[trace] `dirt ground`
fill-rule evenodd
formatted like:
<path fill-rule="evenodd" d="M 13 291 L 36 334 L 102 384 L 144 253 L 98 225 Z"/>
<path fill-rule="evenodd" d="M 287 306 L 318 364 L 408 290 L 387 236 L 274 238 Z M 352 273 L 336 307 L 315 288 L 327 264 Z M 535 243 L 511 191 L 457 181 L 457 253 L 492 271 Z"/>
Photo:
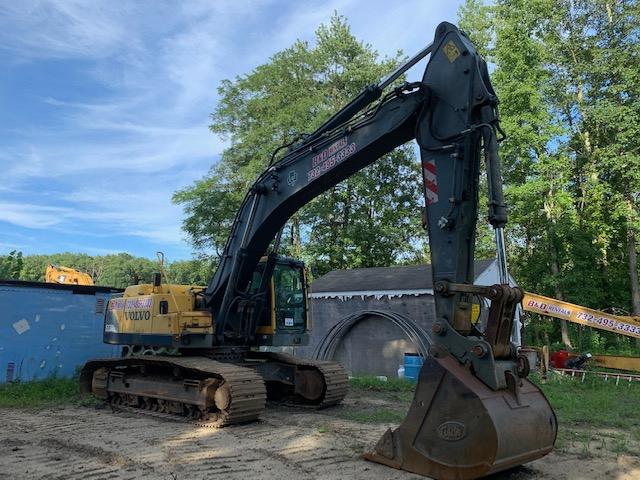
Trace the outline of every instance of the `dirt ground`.
<path fill-rule="evenodd" d="M 361 460 L 361 454 L 373 446 L 384 431 L 395 423 L 380 423 L 380 411 L 383 418 L 395 416 L 393 395 L 364 392 L 351 392 L 343 406 L 320 411 L 301 410 L 279 406 L 269 406 L 261 421 L 217 430 L 154 418 L 139 417 L 132 414 L 88 407 L 58 407 L 38 411 L 22 409 L 1 409 L 0 450 L 0 479 L 165 479 L 170 480 L 195 479 L 365 479 L 421 479 L 425 478 Z M 493 479 L 525 480 L 598 479 L 640 480 L 640 458 L 628 452 L 639 452 L 634 443 L 623 453 L 615 453 L 603 443 L 593 445 L 588 441 L 567 442 L 559 451 L 507 473 L 497 474 Z M 604 432 L 612 438 L 620 438 L 624 432 Z"/>

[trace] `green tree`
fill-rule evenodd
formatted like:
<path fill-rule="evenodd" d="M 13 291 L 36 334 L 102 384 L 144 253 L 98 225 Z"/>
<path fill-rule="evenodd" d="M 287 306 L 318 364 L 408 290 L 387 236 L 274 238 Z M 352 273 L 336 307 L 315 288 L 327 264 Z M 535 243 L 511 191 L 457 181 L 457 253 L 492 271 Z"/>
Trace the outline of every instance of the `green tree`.
<path fill-rule="evenodd" d="M 140 257 L 135 257 L 126 253 L 115 254 L 98 257 L 100 268 L 97 284 L 123 288 L 127 286 L 142 283 L 151 283 L 152 279 L 153 273 L 159 271 L 159 267 L 157 263 L 148 259 Z"/>
<path fill-rule="evenodd" d="M 525 288 L 600 309 L 610 306 L 624 306 L 627 311 L 640 308 L 640 292 L 637 285 L 638 193 L 640 189 L 638 77 L 639 31 L 638 2 L 606 0 L 499 0 L 489 5 L 469 0 L 460 11 L 461 22 L 495 66 L 493 81 L 501 101 L 503 125 L 509 137 L 503 144 L 503 156 L 511 218 L 509 229 L 511 262 L 517 277 Z M 588 335 L 599 346 L 624 343 L 619 336 L 603 334 Z M 569 345 L 569 329 L 580 344 L 585 336 L 582 328 L 562 326 L 562 340 Z M 543 333 L 553 340 L 556 333 L 545 327 Z"/>
<path fill-rule="evenodd" d="M 570 227 L 572 205 L 566 191 L 568 183 L 566 161 L 561 152 L 553 148 L 552 140 L 563 131 L 554 124 L 548 100 L 549 74 L 544 67 L 548 61 L 546 47 L 540 36 L 540 13 L 550 6 L 550 2 L 498 1 L 494 6 L 486 7 L 476 1 L 469 1 L 460 12 L 462 26 L 496 66 L 492 79 L 501 103 L 502 125 L 508 136 L 502 145 L 503 174 L 507 185 L 505 192 L 510 208 L 509 244 L 524 247 L 511 250 L 512 264 L 520 282 L 526 285 L 531 279 L 536 291 L 551 294 L 561 299 L 564 295 L 559 279 L 562 267 L 565 226 Z M 532 266 L 523 255 L 530 255 L 534 250 L 537 258 Z M 563 340 L 570 345 L 566 321 L 563 325 Z"/>
<path fill-rule="evenodd" d="M 97 277 L 96 262 L 94 258 L 86 254 L 81 254 L 67 252 L 48 255 L 29 255 L 24 258 L 23 265 L 20 274 L 21 279 L 33 281 L 44 281 L 46 268 L 48 264 L 58 265 L 73 268 L 89 274 L 95 279 Z"/>
<path fill-rule="evenodd" d="M 610 216 L 618 221 L 619 228 L 612 228 L 611 232 L 626 253 L 627 267 L 631 297 L 631 311 L 640 316 L 640 288 L 638 284 L 638 268 L 637 255 L 640 227 L 640 70 L 637 65 L 640 60 L 640 3 L 608 0 L 598 0 L 585 4 L 574 16 L 581 16 L 585 31 L 581 32 L 589 49 L 589 67 L 585 72 L 586 107 L 583 120 L 585 135 L 589 135 L 592 147 L 593 162 L 599 166 L 598 178 L 604 187 L 606 209 Z"/>
<path fill-rule="evenodd" d="M 27 255 L 22 260 L 19 277 L 21 280 L 44 281 L 46 266 L 52 264 L 73 268 L 90 274 L 94 279 L 95 284 L 120 288 L 139 283 L 148 283 L 152 281 L 152 274 L 159 269 L 157 263 L 148 259 L 124 253 L 101 256 L 90 256 L 86 254 L 81 254 L 65 252 L 65 253 L 46 255 Z"/>
<path fill-rule="evenodd" d="M 47 264 L 50 263 L 48 256 L 44 255 L 28 255 L 24 257 L 20 275 L 20 280 L 37 281 L 44 281 L 45 277 L 45 272 Z"/>
<path fill-rule="evenodd" d="M 5 256 L 0 256 L 0 279 L 19 279 L 20 274 L 23 264 L 23 259 L 22 252 L 14 250 Z"/>
<path fill-rule="evenodd" d="M 208 285 L 213 275 L 214 267 L 208 259 L 194 259 L 190 260 L 175 261 L 170 264 L 167 273 L 170 282 L 189 285 Z"/>
<path fill-rule="evenodd" d="M 301 41 L 271 57 L 270 61 L 246 75 L 222 82 L 219 88 L 220 99 L 212 116 L 211 131 L 231 143 L 205 178 L 174 194 L 174 201 L 184 206 L 186 218 L 183 225 L 195 247 L 205 251 L 221 252 L 236 210 L 249 186 L 268 164 L 275 149 L 318 127 L 365 87 L 391 71 L 401 58 L 400 53 L 393 58 L 380 60 L 373 48 L 358 41 L 351 33 L 345 18 L 335 15 L 328 24 L 318 27 L 314 46 Z M 289 253 L 302 256 L 322 273 L 330 269 L 357 266 L 387 265 L 398 261 L 414 249 L 420 235 L 420 171 L 412 148 L 402 148 L 328 191 L 294 216 L 284 237 L 290 240 Z"/>

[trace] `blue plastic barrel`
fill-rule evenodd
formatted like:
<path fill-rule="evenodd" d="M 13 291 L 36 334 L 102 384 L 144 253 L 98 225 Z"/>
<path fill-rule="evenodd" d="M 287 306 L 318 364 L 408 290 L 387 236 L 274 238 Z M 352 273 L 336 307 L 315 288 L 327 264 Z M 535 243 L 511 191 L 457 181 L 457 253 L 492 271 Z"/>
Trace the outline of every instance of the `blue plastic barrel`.
<path fill-rule="evenodd" d="M 419 354 L 415 353 L 404 353 L 404 374 L 406 379 L 413 382 L 416 382 L 419 375 L 420 370 L 423 364 L 423 358 Z"/>

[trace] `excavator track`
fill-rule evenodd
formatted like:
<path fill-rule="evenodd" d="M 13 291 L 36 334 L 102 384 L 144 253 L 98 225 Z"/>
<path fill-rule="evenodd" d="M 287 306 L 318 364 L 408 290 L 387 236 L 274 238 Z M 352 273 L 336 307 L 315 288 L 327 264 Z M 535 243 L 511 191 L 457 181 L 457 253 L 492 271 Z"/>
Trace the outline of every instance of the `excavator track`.
<path fill-rule="evenodd" d="M 293 406 L 320 409 L 336 405 L 342 402 L 348 391 L 349 383 L 347 373 L 339 363 L 331 361 L 314 360 L 299 358 L 285 353 L 267 352 L 252 352 L 248 358 L 254 358 L 265 359 L 282 364 L 312 369 L 316 369 L 321 374 L 324 381 L 323 393 L 318 401 L 311 403 L 302 403 L 285 399 L 269 399 Z"/>
<path fill-rule="evenodd" d="M 134 356 L 120 359 L 98 359 L 87 362 L 81 371 L 80 386 L 82 393 L 91 393 L 111 404 L 117 409 L 145 413 L 155 416 L 159 414 L 188 418 L 200 425 L 219 427 L 256 420 L 265 408 L 266 390 L 262 378 L 252 369 L 203 357 Z"/>
<path fill-rule="evenodd" d="M 188 424 L 198 427 L 211 428 L 215 429 L 222 427 L 209 421 L 195 420 L 191 418 L 170 413 L 166 413 L 158 411 L 137 408 L 121 404 L 117 404 L 109 402 L 108 404 L 112 411 L 117 412 L 129 413 L 134 415 L 138 415 L 142 413 L 145 417 L 149 417 L 165 421 Z"/>

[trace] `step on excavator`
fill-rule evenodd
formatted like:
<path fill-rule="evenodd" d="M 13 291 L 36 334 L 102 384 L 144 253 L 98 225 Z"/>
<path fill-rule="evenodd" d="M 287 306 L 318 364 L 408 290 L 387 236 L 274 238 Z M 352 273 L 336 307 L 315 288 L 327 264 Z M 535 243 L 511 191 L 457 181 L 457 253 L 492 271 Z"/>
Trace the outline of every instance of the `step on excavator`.
<path fill-rule="evenodd" d="M 306 360 L 257 348 L 304 345 L 309 340 L 303 264 L 277 255 L 283 226 L 296 211 L 325 191 L 405 143 L 415 140 L 420 148 L 436 312 L 432 346 L 422 368 L 408 416 L 397 429 L 387 431 L 366 459 L 438 479 L 473 479 L 538 459 L 552 450 L 557 430 L 556 416 L 542 392 L 526 378 L 530 370 L 526 358 L 511 341 L 516 306 L 522 301 L 523 291 L 508 285 L 503 232 L 507 219 L 497 145 L 503 135 L 499 124 L 498 103 L 485 63 L 465 34 L 447 22 L 438 25 L 433 42 L 378 83 L 371 85 L 317 129 L 293 144 L 256 179 L 237 212 L 217 270 L 207 287 L 171 285 L 156 274 L 153 284 L 129 286 L 122 297 L 110 300 L 105 319 L 104 341 L 127 346 L 126 357 L 90 360 L 81 371 L 81 390 L 125 408 L 179 415 L 218 426 L 255 420 L 263 410 L 266 398 L 317 408 L 338 404 L 347 392 L 347 374 L 337 363 Z M 473 286 L 475 233 L 478 211 L 480 160 L 485 159 L 489 200 L 488 219 L 495 231 L 500 271 L 500 285 Z M 473 300 L 482 297 L 492 301 L 484 330 L 472 323 Z M 421 82 L 400 83 L 400 76 L 428 54 L 429 59 Z"/>

